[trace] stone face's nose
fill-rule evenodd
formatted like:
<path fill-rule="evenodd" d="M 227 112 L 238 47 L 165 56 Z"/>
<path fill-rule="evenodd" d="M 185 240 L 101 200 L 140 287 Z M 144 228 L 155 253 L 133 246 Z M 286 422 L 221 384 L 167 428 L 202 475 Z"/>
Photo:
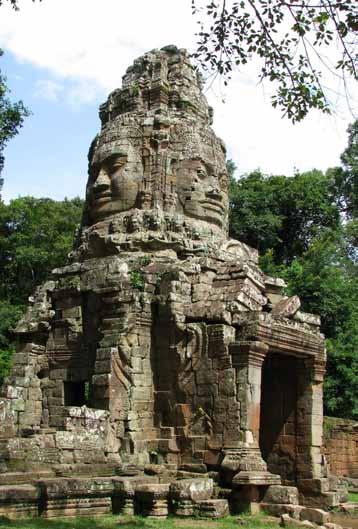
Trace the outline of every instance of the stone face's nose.
<path fill-rule="evenodd" d="M 110 187 L 111 182 L 109 177 L 107 173 L 104 169 L 101 169 L 93 185 L 93 190 L 95 193 L 99 193 L 108 190 Z"/>
<path fill-rule="evenodd" d="M 209 198 L 217 200 L 221 200 L 221 192 L 219 187 L 216 183 L 213 185 L 209 186 L 209 187 L 206 194 Z"/>

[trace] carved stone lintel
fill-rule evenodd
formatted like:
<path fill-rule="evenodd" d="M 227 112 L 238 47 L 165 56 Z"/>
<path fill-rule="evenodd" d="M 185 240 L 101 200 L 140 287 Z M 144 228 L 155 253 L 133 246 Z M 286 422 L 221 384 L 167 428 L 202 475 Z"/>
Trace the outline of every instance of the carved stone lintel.
<path fill-rule="evenodd" d="M 233 360 L 233 366 L 239 368 L 245 366 L 252 366 L 261 367 L 269 348 L 265 343 L 257 341 L 243 341 L 230 344 L 230 352 L 232 356 Z"/>

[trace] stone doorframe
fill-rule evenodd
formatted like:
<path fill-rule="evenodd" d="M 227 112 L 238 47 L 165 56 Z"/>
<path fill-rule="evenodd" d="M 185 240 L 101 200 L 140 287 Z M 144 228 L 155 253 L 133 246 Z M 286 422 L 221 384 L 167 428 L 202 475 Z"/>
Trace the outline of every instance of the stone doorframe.
<path fill-rule="evenodd" d="M 239 429 L 242 433 L 241 446 L 236 448 L 226 447 L 223 466 L 237 471 L 241 476 L 233 479 L 238 483 L 252 482 L 258 479 L 258 472 L 263 485 L 265 480 L 269 483 L 272 479 L 263 460 L 259 446 L 262 368 L 265 357 L 270 352 L 283 353 L 272 348 L 264 342 L 254 340 L 235 342 L 230 345 L 230 353 L 232 357 L 232 364 L 236 372 L 237 393 L 241 408 Z M 297 401 L 297 424 L 298 432 L 301 438 L 298 448 L 297 467 L 297 481 L 323 477 L 322 456 L 321 451 L 323 428 L 323 381 L 325 365 L 320 354 L 319 358 L 302 350 L 301 354 L 293 355 L 302 359 L 302 365 L 298 372 L 299 397 Z"/>

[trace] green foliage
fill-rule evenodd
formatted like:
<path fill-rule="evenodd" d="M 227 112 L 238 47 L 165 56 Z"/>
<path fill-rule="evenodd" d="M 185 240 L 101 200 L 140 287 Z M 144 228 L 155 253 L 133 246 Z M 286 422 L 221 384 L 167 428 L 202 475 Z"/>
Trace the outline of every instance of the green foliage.
<path fill-rule="evenodd" d="M 8 96 L 10 92 L 6 84 L 6 77 L 2 75 L 1 70 L 0 71 L 0 176 L 4 165 L 4 149 L 9 140 L 15 136 L 19 131 L 23 124 L 24 118 L 28 116 L 29 112 L 25 107 L 21 101 L 15 102 L 11 101 Z M 0 191 L 3 183 L 1 177 L 0 179 Z M 3 54 L 3 52 L 0 48 L 0 59 Z"/>
<path fill-rule="evenodd" d="M 320 314 L 322 323 L 322 329 L 327 339 L 327 368 L 324 397 L 325 413 L 341 417 L 358 419 L 358 311 L 356 306 L 358 297 L 357 265 L 351 260 L 346 250 L 345 229 L 323 233 L 315 237 L 306 252 L 291 262 L 289 266 L 276 265 L 272 258 L 272 252 L 268 251 L 261 260 L 261 264 L 268 274 L 281 276 L 288 284 L 287 295 L 297 294 L 301 298 L 303 311 Z"/>
<path fill-rule="evenodd" d="M 135 260 L 133 264 L 134 264 L 134 268 L 130 274 L 130 278 L 131 286 L 135 289 L 140 291 L 144 291 L 145 281 L 145 275 L 142 269 L 149 265 L 151 261 L 151 257 L 148 255 L 143 255 Z"/>
<path fill-rule="evenodd" d="M 144 290 L 145 281 L 144 278 L 144 273 L 139 270 L 133 270 L 130 274 L 130 276 L 131 286 L 135 289 L 142 291 Z"/>
<path fill-rule="evenodd" d="M 37 518 L 17 520 L 10 520 L 3 517 L 0 521 L 0 526 L 4 529 L 114 529 L 120 527 L 124 529 L 140 528 L 147 529 L 200 529 L 203 525 L 203 520 L 199 520 L 195 518 L 182 519 L 172 516 L 164 520 L 155 520 L 139 516 L 129 516 L 105 515 L 96 517 L 87 517 L 61 518 L 53 520 L 47 520 L 39 517 Z M 248 529 L 277 529 L 277 521 L 262 514 L 254 515 L 244 513 L 240 515 L 240 521 Z M 213 529 L 235 529 L 238 525 L 238 516 L 228 516 L 224 518 L 215 520 L 206 520 L 205 523 Z"/>
<path fill-rule="evenodd" d="M 321 315 L 322 329 L 326 337 L 328 357 L 324 399 L 325 413 L 348 418 L 358 419 L 358 279 L 358 224 L 356 204 L 357 168 L 358 157 L 357 142 L 357 122 L 350 127 L 348 146 L 342 156 L 343 168 L 329 169 L 326 174 L 316 170 L 305 173 L 298 173 L 291 177 L 264 175 L 258 170 L 237 180 L 231 179 L 230 214 L 231 220 L 230 235 L 257 248 L 261 254 L 260 265 L 267 274 L 282 277 L 288 284 L 286 295 L 297 294 L 301 299 L 303 311 Z"/>
<path fill-rule="evenodd" d="M 14 305 L 5 300 L 0 300 L 0 384 L 2 383 L 3 379 L 9 372 L 11 364 L 11 358 L 14 351 L 14 345 L 12 344 L 11 329 L 14 328 L 17 322 L 23 314 L 24 306 L 20 305 Z"/>
<path fill-rule="evenodd" d="M 139 262 L 140 266 L 145 267 L 149 265 L 151 261 L 151 257 L 148 255 L 144 255 L 138 259 L 138 264 Z"/>
<path fill-rule="evenodd" d="M 358 493 L 356 492 L 350 492 L 348 495 L 348 501 L 353 503 L 357 503 L 358 505 Z"/>
<path fill-rule="evenodd" d="M 319 233 L 329 228 L 336 228 L 339 224 L 339 209 L 332 200 L 332 194 L 330 189 L 331 179 L 320 171 L 314 170 L 303 173 L 297 173 L 292 177 L 288 178 L 284 176 L 265 176 L 261 171 L 257 170 L 241 178 L 236 182 L 235 191 L 231 193 L 230 208 L 230 235 L 258 249 L 263 254 L 272 249 L 275 263 L 289 263 L 297 256 L 307 250 L 313 238 Z"/>
<path fill-rule="evenodd" d="M 358 310 L 356 305 L 358 297 L 357 267 L 348 257 L 345 250 L 344 229 L 341 233 L 337 232 L 327 233 L 320 237 L 315 238 L 307 251 L 293 261 L 289 267 L 281 268 L 281 275 L 289 284 L 288 294 L 298 294 L 302 300 L 303 310 L 321 315 L 322 329 L 327 339 L 327 371 L 325 381 L 325 413 L 348 418 L 358 418 Z"/>
<path fill-rule="evenodd" d="M 0 202 L 0 297 L 10 300 L 14 303 L 23 303 L 32 292 L 36 286 L 47 278 L 49 273 L 53 268 L 63 265 L 71 248 L 75 231 L 79 224 L 83 205 L 82 199 L 76 198 L 71 200 L 57 201 L 45 198 L 23 197 L 11 201 L 8 206 Z"/>
<path fill-rule="evenodd" d="M 347 0 L 335 2 L 303 0 L 299 2 L 280 0 L 243 0 L 234 2 L 203 0 L 192 0 L 192 12 L 199 17 L 200 29 L 195 57 L 204 71 L 222 75 L 226 84 L 234 68 L 252 64 L 254 59 L 259 64 L 257 73 L 258 81 L 268 80 L 277 89 L 272 98 L 272 105 L 281 109 L 284 115 L 294 122 L 302 120 L 311 109 L 318 109 L 324 112 L 330 112 L 330 105 L 326 93 L 326 89 L 321 83 L 321 73 L 316 64 L 322 52 L 321 48 L 333 48 L 337 61 L 333 68 L 343 78 L 348 74 L 357 79 L 355 46 L 357 42 L 358 10 L 356 0 Z M 321 60 L 318 66 L 330 70 L 328 63 Z"/>
<path fill-rule="evenodd" d="M 337 201 L 342 212 L 347 218 L 353 219 L 358 217 L 358 119 L 353 124 L 348 127 L 348 145 L 341 157 L 342 165 L 344 167 L 334 168 L 332 171 L 334 190 L 337 197 Z"/>
<path fill-rule="evenodd" d="M 15 327 L 25 308 L 29 296 L 38 284 L 47 279 L 52 269 L 65 264 L 67 255 L 71 249 L 75 231 L 79 224 L 82 212 L 83 202 L 80 198 L 58 202 L 50 199 L 38 199 L 31 197 L 23 197 L 11 201 L 9 205 L 0 202 L 0 380 L 6 375 L 9 367 L 14 346 L 12 341 L 11 328 Z"/>

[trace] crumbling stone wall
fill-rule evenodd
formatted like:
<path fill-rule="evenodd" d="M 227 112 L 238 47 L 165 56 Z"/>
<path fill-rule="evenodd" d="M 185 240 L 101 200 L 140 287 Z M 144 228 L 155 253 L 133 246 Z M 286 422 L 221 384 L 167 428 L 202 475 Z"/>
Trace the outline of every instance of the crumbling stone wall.
<path fill-rule="evenodd" d="M 358 478 L 358 423 L 355 421 L 330 417 L 324 417 L 324 424 L 323 451 L 328 461 L 329 467 L 331 474 L 338 476 L 354 478 Z"/>

